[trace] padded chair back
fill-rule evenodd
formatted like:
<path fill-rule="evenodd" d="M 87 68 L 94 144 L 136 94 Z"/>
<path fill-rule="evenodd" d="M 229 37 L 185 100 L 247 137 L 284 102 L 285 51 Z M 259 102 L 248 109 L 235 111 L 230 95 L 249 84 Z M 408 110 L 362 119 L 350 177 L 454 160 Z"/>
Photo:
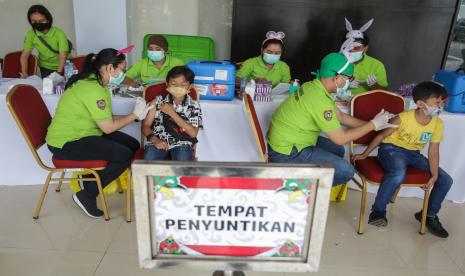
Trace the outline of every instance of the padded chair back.
<path fill-rule="evenodd" d="M 5 55 L 3 63 L 3 74 L 2 74 L 4 78 L 20 78 L 21 67 L 20 63 L 20 59 L 22 51 L 15 51 L 17 52 L 12 52 Z M 36 72 L 38 62 L 36 56 L 30 53 L 28 60 L 28 67 L 27 72 L 28 76 L 34 75 Z"/>
<path fill-rule="evenodd" d="M 248 118 L 252 128 L 256 141 L 258 150 L 263 162 L 268 162 L 266 143 L 265 140 L 260 123 L 258 119 L 252 98 L 249 94 L 245 93 L 243 93 L 243 100 L 246 107 Z"/>
<path fill-rule="evenodd" d="M 368 92 L 357 95 L 352 99 L 351 104 L 351 115 L 356 118 L 367 121 L 369 121 L 378 113 L 383 109 L 389 112 L 394 114 L 398 114 L 404 111 L 405 104 L 404 100 L 401 96 L 387 91 L 381 90 L 376 90 Z M 370 143 L 373 138 L 377 135 L 377 132 L 373 131 L 352 142 L 353 144 L 360 145 L 366 145 Z"/>
<path fill-rule="evenodd" d="M 75 67 L 78 71 L 79 72 L 81 72 L 86 56 L 84 55 L 80 55 L 78 56 L 74 56 L 70 58 L 71 62 L 73 63 Z"/>

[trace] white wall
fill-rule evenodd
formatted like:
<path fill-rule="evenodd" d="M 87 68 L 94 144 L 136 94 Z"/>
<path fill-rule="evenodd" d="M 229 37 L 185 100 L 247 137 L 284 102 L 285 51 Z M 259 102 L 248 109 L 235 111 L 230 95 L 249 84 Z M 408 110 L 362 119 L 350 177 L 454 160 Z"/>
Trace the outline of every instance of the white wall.
<path fill-rule="evenodd" d="M 73 0 L 75 22 L 76 40 L 76 45 L 77 54 L 82 54 L 86 55 L 90 53 L 96 53 L 105 48 L 124 49 L 128 44 L 128 40 L 126 18 L 126 0 Z"/>
<path fill-rule="evenodd" d="M 27 19 L 27 12 L 30 6 L 34 4 L 43 4 L 51 12 L 54 21 L 53 25 L 63 30 L 74 44 L 75 42 L 74 17 L 72 0 L 0 0 L 0 57 L 3 57 L 6 53 L 23 49 L 22 48 L 25 35 L 27 31 L 31 28 Z"/>

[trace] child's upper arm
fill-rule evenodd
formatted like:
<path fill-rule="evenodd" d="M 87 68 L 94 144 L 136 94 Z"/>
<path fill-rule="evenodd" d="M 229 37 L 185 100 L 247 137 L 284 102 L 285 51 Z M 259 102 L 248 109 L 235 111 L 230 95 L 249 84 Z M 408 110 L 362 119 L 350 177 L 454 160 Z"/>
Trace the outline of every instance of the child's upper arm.
<path fill-rule="evenodd" d="M 378 134 L 378 136 L 380 136 L 384 139 L 386 137 L 390 135 L 398 129 L 396 128 L 394 128 L 390 127 L 392 128 L 387 128 Z M 399 116 L 397 116 L 393 118 L 388 122 L 391 124 L 399 126 L 401 122 L 401 120 Z"/>

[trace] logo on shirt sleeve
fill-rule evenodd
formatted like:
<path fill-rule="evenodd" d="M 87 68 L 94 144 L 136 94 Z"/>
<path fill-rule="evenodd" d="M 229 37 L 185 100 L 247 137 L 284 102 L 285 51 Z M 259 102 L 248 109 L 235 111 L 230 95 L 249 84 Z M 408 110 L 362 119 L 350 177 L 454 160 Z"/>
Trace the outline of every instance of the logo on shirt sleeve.
<path fill-rule="evenodd" d="M 98 99 L 96 103 L 98 108 L 102 110 L 105 110 L 106 106 L 106 101 L 104 99 L 100 99 L 99 101 Z"/>
<path fill-rule="evenodd" d="M 331 110 L 325 110 L 323 113 L 324 119 L 327 121 L 331 121 L 333 117 L 333 111 Z"/>
<path fill-rule="evenodd" d="M 421 133 L 421 134 L 419 138 L 419 142 L 426 143 L 427 143 L 431 140 L 433 133 L 431 132 L 425 132 Z"/>

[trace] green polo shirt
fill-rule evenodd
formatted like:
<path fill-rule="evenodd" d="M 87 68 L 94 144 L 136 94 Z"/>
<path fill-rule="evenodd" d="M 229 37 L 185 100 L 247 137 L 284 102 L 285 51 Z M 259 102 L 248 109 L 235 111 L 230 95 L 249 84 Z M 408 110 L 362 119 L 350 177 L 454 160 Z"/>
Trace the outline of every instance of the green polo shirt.
<path fill-rule="evenodd" d="M 284 101 L 273 114 L 267 138 L 269 144 L 273 150 L 279 153 L 287 155 L 291 153 L 293 147 L 296 147 L 299 152 L 304 148 L 316 145 L 316 143 L 321 131 L 326 132 L 330 132 L 340 127 L 340 123 L 336 115 L 336 106 L 331 96 L 326 90 L 320 80 L 315 80 L 310 82 L 304 83 L 299 91 L 295 92 Z"/>
<path fill-rule="evenodd" d="M 59 52 L 67 52 L 69 49 L 68 40 L 66 34 L 60 29 L 55 27 L 51 27 L 47 34 L 37 31 L 32 30 L 28 31 L 25 37 L 23 47 L 24 50 L 31 51 L 35 48 L 38 52 L 39 66 L 45 68 L 52 70 L 57 70 L 59 63 L 59 54 L 55 53 L 49 49 L 41 42 L 38 36 L 42 36 L 47 43 L 55 50 Z"/>
<path fill-rule="evenodd" d="M 272 68 L 268 69 L 261 56 L 248 59 L 242 64 L 242 66 L 239 71 L 235 75 L 241 78 L 247 77 L 249 79 L 263 78 L 267 80 L 272 82 L 273 87 L 280 83 L 289 83 L 291 79 L 290 70 L 289 66 L 281 60 L 274 64 Z"/>
<path fill-rule="evenodd" d="M 353 95 L 355 95 L 371 90 L 366 84 L 366 80 L 368 76 L 373 74 L 376 76 L 378 85 L 385 87 L 388 87 L 387 77 L 385 68 L 382 62 L 376 59 L 365 54 L 364 58 L 359 62 L 355 64 L 353 77 L 354 76 L 355 80 L 361 81 L 359 88 L 350 88 Z"/>
<path fill-rule="evenodd" d="M 162 81 L 165 81 L 166 77 L 168 73 L 172 68 L 176 66 L 180 66 L 185 65 L 183 61 L 175 57 L 169 56 L 171 55 L 166 55 L 164 63 L 162 67 L 158 69 L 155 65 L 153 61 L 148 58 L 144 58 L 140 60 L 133 64 L 131 68 L 126 72 L 126 77 L 133 80 L 141 79 L 143 83 L 150 84 Z"/>
<path fill-rule="evenodd" d="M 65 143 L 78 140 L 84 137 L 93 136 L 100 136 L 103 134 L 101 129 L 97 125 L 98 121 L 112 120 L 112 105 L 110 93 L 107 87 L 100 85 L 93 75 L 92 75 L 89 79 L 81 80 L 74 84 L 71 88 L 67 89 L 61 98 L 56 109 L 56 112 L 48 129 L 46 139 L 47 144 L 54 147 L 62 148 Z"/>

